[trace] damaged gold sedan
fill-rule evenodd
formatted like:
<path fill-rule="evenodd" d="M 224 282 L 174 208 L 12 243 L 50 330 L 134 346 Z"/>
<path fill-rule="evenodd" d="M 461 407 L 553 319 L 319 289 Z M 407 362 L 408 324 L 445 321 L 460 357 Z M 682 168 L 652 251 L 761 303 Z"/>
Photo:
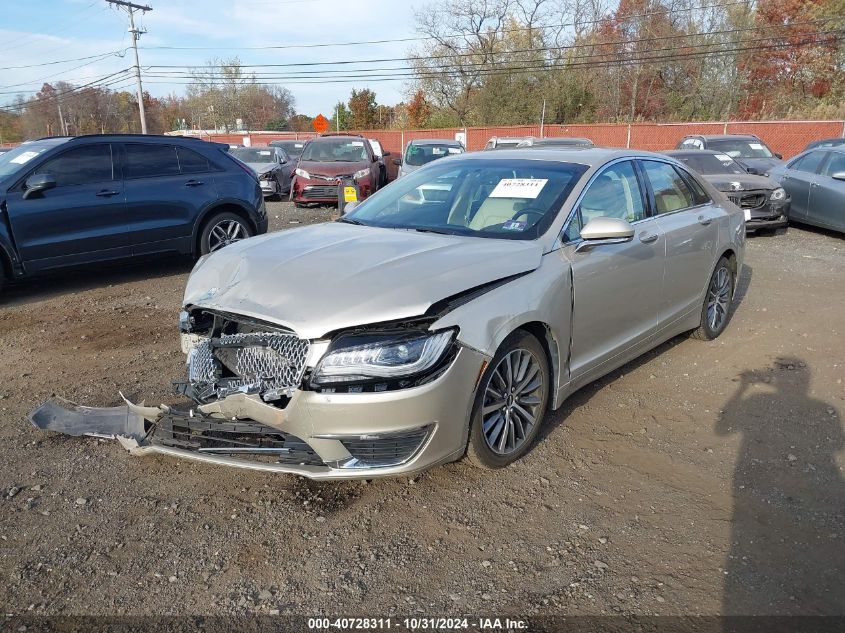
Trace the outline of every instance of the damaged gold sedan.
<path fill-rule="evenodd" d="M 467 154 L 438 160 L 373 195 L 337 222 L 299 228 L 238 242 L 199 260 L 189 279 L 179 322 L 188 377 L 174 384 L 185 405 L 151 407 L 130 403 L 110 409 L 92 409 L 50 400 L 29 415 L 36 427 L 71 434 L 115 437 L 134 455 L 157 453 L 239 467 L 289 473 L 320 479 L 365 478 L 412 473 L 464 457 L 483 468 L 502 468 L 530 451 L 548 408 L 557 408 L 577 389 L 683 331 L 694 331 L 698 338 L 715 339 L 727 325 L 744 249 L 745 224 L 740 210 L 678 162 L 663 156 L 619 150 L 587 149 Z"/>

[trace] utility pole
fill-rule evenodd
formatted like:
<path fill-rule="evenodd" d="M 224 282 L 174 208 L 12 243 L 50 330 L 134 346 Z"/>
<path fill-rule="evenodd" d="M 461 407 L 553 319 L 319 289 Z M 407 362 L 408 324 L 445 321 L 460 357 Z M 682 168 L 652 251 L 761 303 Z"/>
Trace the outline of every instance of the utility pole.
<path fill-rule="evenodd" d="M 67 136 L 67 128 L 64 120 L 60 100 L 57 104 L 58 108 L 58 115 L 60 124 L 60 128 L 62 136 Z"/>
<path fill-rule="evenodd" d="M 129 31 L 132 36 L 132 45 L 134 53 L 135 63 L 135 71 L 137 86 L 137 95 L 142 134 L 147 134 L 147 128 L 145 110 L 143 100 L 143 91 L 138 53 L 137 42 L 141 35 L 145 33 L 147 29 L 139 29 L 135 28 L 134 15 L 135 10 L 144 13 L 148 11 L 152 11 L 152 6 L 135 4 L 124 0 L 106 0 L 109 4 L 124 8 L 126 9 L 129 16 Z"/>
<path fill-rule="evenodd" d="M 544 138 L 544 125 L 546 106 L 546 99 L 544 98 L 543 100 L 541 116 L 540 127 L 540 134 L 541 138 Z"/>

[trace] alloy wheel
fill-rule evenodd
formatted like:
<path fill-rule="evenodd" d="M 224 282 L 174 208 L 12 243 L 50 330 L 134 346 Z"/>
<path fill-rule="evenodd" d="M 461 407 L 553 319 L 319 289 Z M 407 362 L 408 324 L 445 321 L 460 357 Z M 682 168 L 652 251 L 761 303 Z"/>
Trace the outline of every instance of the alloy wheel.
<path fill-rule="evenodd" d="M 722 266 L 712 276 L 708 290 L 707 316 L 709 328 L 714 332 L 719 332 L 726 322 L 730 301 L 731 281 L 730 272 L 726 267 Z"/>
<path fill-rule="evenodd" d="M 230 219 L 223 219 L 218 222 L 212 227 L 208 237 L 209 245 L 209 252 L 213 252 L 228 245 L 248 237 L 245 227 L 240 222 Z"/>
<path fill-rule="evenodd" d="M 482 430 L 487 446 L 495 453 L 501 455 L 510 454 L 521 448 L 542 415 L 541 407 L 545 376 L 538 360 L 532 352 L 518 347 L 505 355 L 491 374 L 486 387 L 482 407 Z"/>

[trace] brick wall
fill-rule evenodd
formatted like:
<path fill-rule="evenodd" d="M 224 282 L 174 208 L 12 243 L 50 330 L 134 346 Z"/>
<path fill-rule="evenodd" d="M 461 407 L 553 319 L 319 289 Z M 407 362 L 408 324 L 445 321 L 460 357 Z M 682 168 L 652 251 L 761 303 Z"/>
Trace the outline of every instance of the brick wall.
<path fill-rule="evenodd" d="M 719 122 L 664 124 L 654 123 L 616 124 L 548 125 L 544 129 L 544 136 L 569 136 L 588 137 L 599 146 L 624 147 L 655 151 L 674 148 L 682 137 L 689 134 L 751 133 L 758 135 L 775 151 L 787 158 L 796 155 L 812 140 L 831 137 L 841 137 L 845 131 L 845 121 L 762 121 L 758 122 Z M 395 155 L 401 154 L 404 145 L 415 139 L 446 138 L 453 139 L 456 133 L 465 131 L 467 135 L 467 148 L 471 151 L 480 150 L 492 136 L 540 136 L 539 126 L 503 126 L 499 127 L 453 128 L 430 130 L 367 130 L 360 133 L 381 143 L 384 149 Z M 240 134 L 216 135 L 206 138 L 231 143 L 242 143 L 245 136 L 249 137 L 252 145 L 265 145 L 272 140 L 286 138 L 308 139 L 315 135 L 307 133 L 286 133 L 252 132 Z"/>

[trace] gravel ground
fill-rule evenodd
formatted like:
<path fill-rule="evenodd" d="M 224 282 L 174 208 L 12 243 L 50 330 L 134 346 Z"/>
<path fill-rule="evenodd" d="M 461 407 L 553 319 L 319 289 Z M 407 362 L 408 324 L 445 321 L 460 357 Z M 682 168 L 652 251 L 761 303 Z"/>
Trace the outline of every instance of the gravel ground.
<path fill-rule="evenodd" d="M 712 343 L 679 337 L 575 394 L 559 411 L 548 414 L 542 440 L 525 459 L 500 472 L 482 472 L 462 463 L 444 465 L 412 480 L 324 483 L 158 458 L 133 458 L 113 442 L 38 433 L 25 420 L 26 412 L 52 394 L 94 406 L 119 404 L 118 390 L 148 402 L 173 401 L 169 381 L 185 372 L 175 323 L 190 262 L 183 260 L 63 275 L 6 288 L 0 304 L 0 608 L 13 614 L 358 614 L 590 614 L 845 613 L 845 437 L 841 420 L 845 410 L 845 241 L 841 236 L 793 227 L 784 235 L 751 237 L 740 289 L 741 302 L 725 335 Z M 333 209 L 296 209 L 287 203 L 270 204 L 272 230 L 331 219 Z"/>

